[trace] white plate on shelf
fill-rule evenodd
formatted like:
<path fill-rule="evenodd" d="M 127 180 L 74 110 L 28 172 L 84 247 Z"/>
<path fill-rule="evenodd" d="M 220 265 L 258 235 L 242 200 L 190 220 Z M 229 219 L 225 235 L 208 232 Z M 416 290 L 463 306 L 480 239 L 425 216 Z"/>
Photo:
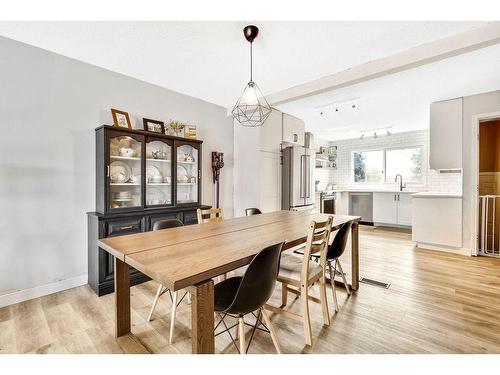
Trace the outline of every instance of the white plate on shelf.
<path fill-rule="evenodd" d="M 189 175 L 185 167 L 181 165 L 177 165 L 177 182 L 184 183 L 185 183 L 189 181 Z"/>
<path fill-rule="evenodd" d="M 153 165 L 151 165 L 146 167 L 146 181 L 148 181 L 149 183 L 150 178 L 154 176 L 158 176 L 161 177 L 161 173 L 159 169 L 155 166 Z"/>
<path fill-rule="evenodd" d="M 148 187 L 146 195 L 146 201 L 147 205 L 156 205 L 165 204 L 167 201 L 165 193 L 160 189 L 155 187 Z"/>
<path fill-rule="evenodd" d="M 129 165 L 123 162 L 119 161 L 115 161 L 110 164 L 110 178 L 112 182 L 117 183 L 124 183 L 130 179 L 131 173 L 131 169 Z"/>

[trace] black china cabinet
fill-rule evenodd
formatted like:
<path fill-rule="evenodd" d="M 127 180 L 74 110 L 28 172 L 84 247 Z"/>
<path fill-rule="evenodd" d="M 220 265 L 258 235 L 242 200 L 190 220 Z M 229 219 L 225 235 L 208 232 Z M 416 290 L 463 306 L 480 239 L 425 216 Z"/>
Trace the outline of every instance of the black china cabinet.
<path fill-rule="evenodd" d="M 88 269 L 89 285 L 100 296 L 114 291 L 113 257 L 108 253 L 97 246 L 98 239 L 135 233 L 150 231 L 156 221 L 168 218 L 177 218 L 187 225 L 197 223 L 196 209 L 210 207 L 201 205 L 202 160 L 202 141 L 131 129 L 103 125 L 96 129 L 96 211 L 87 213 L 88 219 Z M 137 270 L 131 269 L 131 285 L 150 280 Z"/>

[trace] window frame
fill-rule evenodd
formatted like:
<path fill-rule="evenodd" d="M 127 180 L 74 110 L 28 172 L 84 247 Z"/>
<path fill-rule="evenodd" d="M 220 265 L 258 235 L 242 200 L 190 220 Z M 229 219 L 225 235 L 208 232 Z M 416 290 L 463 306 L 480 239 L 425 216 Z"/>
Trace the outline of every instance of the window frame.
<path fill-rule="evenodd" d="M 425 177 L 427 172 L 426 155 L 426 150 L 425 145 L 419 144 L 414 145 L 394 146 L 385 148 L 383 147 L 376 147 L 370 148 L 370 147 L 355 149 L 351 150 L 350 155 L 350 183 L 358 185 L 380 185 L 384 184 L 393 183 L 393 181 L 387 181 L 387 151 L 395 150 L 399 150 L 420 148 L 422 157 L 422 169 L 420 179 L 419 181 L 408 181 L 407 184 L 418 185 L 425 185 Z M 373 152 L 376 151 L 383 151 L 383 182 L 356 182 L 354 179 L 354 154 L 362 152 Z"/>

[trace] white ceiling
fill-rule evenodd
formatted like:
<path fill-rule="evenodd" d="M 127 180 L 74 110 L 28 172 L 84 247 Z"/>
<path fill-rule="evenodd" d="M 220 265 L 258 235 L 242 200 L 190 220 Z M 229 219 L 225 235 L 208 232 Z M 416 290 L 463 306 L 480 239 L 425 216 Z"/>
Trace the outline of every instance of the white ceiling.
<path fill-rule="evenodd" d="M 242 29 L 248 22 L 0 22 L 0 35 L 14 39 L 52 51 L 227 107 L 234 104 L 249 77 L 248 44 L 243 38 Z M 254 22 L 262 31 L 254 46 L 254 78 L 265 95 L 408 49 L 415 46 L 480 26 L 486 22 Z M 394 99 L 409 92 L 404 87 L 402 92 L 379 88 L 379 95 L 387 97 L 381 101 L 394 103 L 392 108 L 399 108 Z M 285 106 L 295 113 L 305 113 L 308 103 L 304 101 L 295 105 Z M 350 94 L 343 89 L 335 97 Z M 311 129 L 323 127 L 315 122 Z M 359 87 L 351 90 L 363 90 Z"/>
<path fill-rule="evenodd" d="M 490 91 L 500 90 L 500 44 L 462 55 L 344 88 L 280 105 L 279 109 L 305 120 L 307 129 L 318 137 L 331 140 L 360 137 L 362 130 L 390 127 L 390 132 L 400 132 L 425 128 L 429 128 L 429 104 L 433 102 Z M 356 98 L 354 110 L 349 104 L 341 104 Z M 366 136 L 373 136 L 373 130 L 365 133 Z M 333 104 L 323 107 L 331 103 L 340 103 L 340 105 Z M 339 111 L 334 111 L 337 106 Z"/>

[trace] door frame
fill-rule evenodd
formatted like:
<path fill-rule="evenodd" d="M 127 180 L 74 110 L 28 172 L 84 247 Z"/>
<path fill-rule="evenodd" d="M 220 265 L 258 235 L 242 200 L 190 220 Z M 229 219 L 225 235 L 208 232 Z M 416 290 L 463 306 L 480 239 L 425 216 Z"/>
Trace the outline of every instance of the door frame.
<path fill-rule="evenodd" d="M 471 208 L 471 221 L 472 225 L 471 232 L 471 240 L 472 244 L 471 249 L 471 256 L 478 256 L 479 217 L 479 193 L 478 189 L 479 177 L 479 126 L 481 122 L 488 120 L 500 119 L 500 111 L 495 112 L 485 113 L 474 115 L 472 116 L 471 137 L 472 135 L 471 170 L 472 177 L 471 180 L 471 200 L 470 204 Z"/>

